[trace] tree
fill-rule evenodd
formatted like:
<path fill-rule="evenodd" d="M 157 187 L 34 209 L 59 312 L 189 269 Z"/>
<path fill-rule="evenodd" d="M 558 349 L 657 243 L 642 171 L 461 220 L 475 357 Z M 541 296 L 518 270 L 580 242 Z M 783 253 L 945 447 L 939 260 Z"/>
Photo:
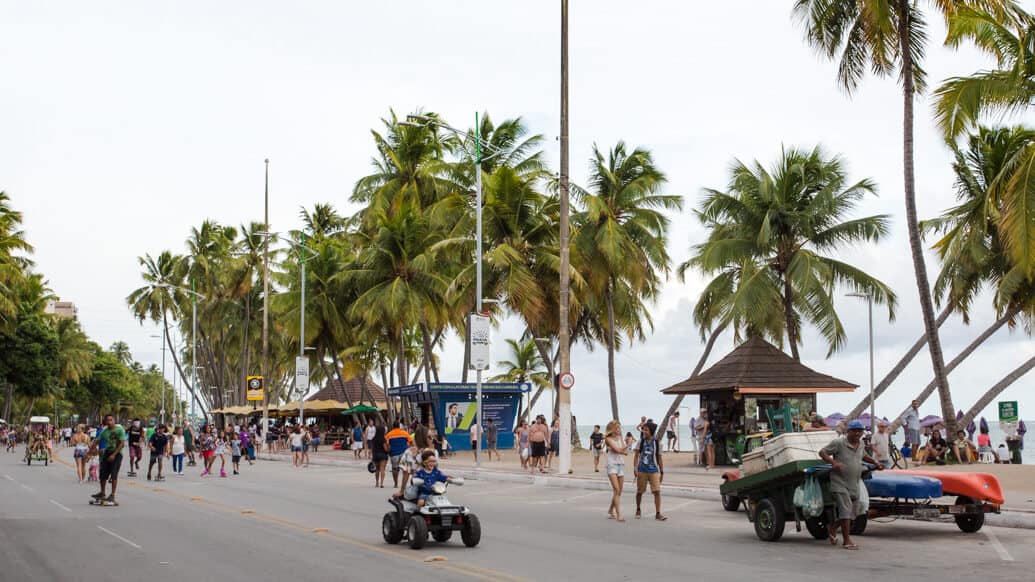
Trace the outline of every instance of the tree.
<path fill-rule="evenodd" d="M 879 77 L 887 77 L 897 73 L 901 85 L 903 101 L 903 176 L 907 231 L 927 343 L 940 398 L 943 417 L 947 420 L 950 430 L 954 429 L 955 411 L 947 377 L 921 241 L 916 204 L 913 135 L 915 98 L 925 87 L 926 78 L 922 65 L 927 43 L 926 24 L 923 12 L 909 0 L 875 0 L 864 2 L 853 0 L 796 0 L 793 13 L 804 25 L 806 42 L 827 58 L 838 60 L 837 82 L 849 93 L 853 92 L 869 70 Z M 950 0 L 935 0 L 935 10 L 947 18 L 962 3 Z M 986 4 L 1001 4 L 993 0 L 987 0 Z"/>
<path fill-rule="evenodd" d="M 624 142 L 620 142 L 605 156 L 595 145 L 590 167 L 589 190 L 577 190 L 577 196 L 585 209 L 573 218 L 577 228 L 574 238 L 575 247 L 583 262 L 582 276 L 586 283 L 586 296 L 596 300 L 606 314 L 605 326 L 610 397 L 613 417 L 619 419 L 614 360 L 619 323 L 632 341 L 638 325 L 649 317 L 641 298 L 652 300 L 659 290 L 662 276 L 667 276 L 670 268 L 670 259 L 666 249 L 668 220 L 663 212 L 682 209 L 682 197 L 658 193 L 668 180 L 656 165 L 650 152 L 642 147 L 628 151 Z M 616 303 L 625 308 L 621 322 L 616 316 Z"/>
<path fill-rule="evenodd" d="M 552 381 L 538 352 L 534 339 L 531 338 L 520 342 L 513 339 L 507 339 L 506 342 L 510 349 L 510 359 L 497 362 L 497 365 L 504 369 L 503 373 L 490 378 L 489 382 L 505 382 L 528 383 L 539 389 L 548 388 L 552 385 Z M 518 417 L 524 416 L 519 408 Z M 526 409 L 530 412 L 531 406 Z"/>
<path fill-rule="evenodd" d="M 91 343 L 79 324 L 76 320 L 62 317 L 56 317 L 53 322 L 57 340 L 56 358 L 58 367 L 58 381 L 63 387 L 80 382 L 88 377 L 91 371 L 93 362 L 93 353 Z"/>
<path fill-rule="evenodd" d="M 25 255 L 32 253 L 34 249 L 27 241 L 21 227 L 23 217 L 21 212 L 15 211 L 10 205 L 10 199 L 6 192 L 0 190 L 0 329 L 10 326 L 16 317 L 18 306 L 16 295 L 16 288 L 24 278 L 26 271 L 32 264 Z"/>

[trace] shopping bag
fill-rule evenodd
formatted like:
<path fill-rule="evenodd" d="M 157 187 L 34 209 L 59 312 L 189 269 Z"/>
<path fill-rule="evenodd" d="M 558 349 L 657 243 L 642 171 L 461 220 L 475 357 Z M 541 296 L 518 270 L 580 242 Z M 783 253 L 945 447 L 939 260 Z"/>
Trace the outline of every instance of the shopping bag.
<path fill-rule="evenodd" d="M 824 510 L 824 503 L 822 489 L 818 479 L 813 475 L 809 475 L 802 486 L 803 490 L 803 502 L 801 507 L 803 515 L 807 518 L 816 517 L 820 516 Z"/>

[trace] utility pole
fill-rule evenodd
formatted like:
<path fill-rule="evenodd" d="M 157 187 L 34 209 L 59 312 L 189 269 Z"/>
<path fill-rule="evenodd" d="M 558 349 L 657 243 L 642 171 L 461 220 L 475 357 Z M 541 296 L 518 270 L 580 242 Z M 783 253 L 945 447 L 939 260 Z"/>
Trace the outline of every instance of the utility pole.
<path fill-rule="evenodd" d="M 481 148 L 480 122 L 478 113 L 475 113 L 475 165 L 476 187 L 476 310 L 479 315 L 483 314 L 482 265 L 483 260 L 482 253 L 482 191 Z M 482 402 L 482 370 L 480 366 L 476 369 L 476 392 L 477 410 L 476 417 L 471 430 L 477 427 L 478 433 L 475 448 L 475 459 L 477 468 L 481 468 Z"/>
<path fill-rule="evenodd" d="M 570 343 L 569 310 L 570 301 L 569 276 L 570 263 L 569 250 L 570 229 L 569 224 L 569 152 L 568 113 L 568 0 L 561 0 L 561 106 L 560 117 L 559 242 L 560 247 L 559 316 L 559 328 L 558 333 L 559 347 L 558 378 L 562 375 L 570 372 Z M 559 389 L 560 436 L 559 473 L 564 474 L 571 472 L 571 401 L 570 390 Z M 552 378 L 553 382 L 557 383 L 557 378 Z"/>
<path fill-rule="evenodd" d="M 305 355 L 305 320 L 306 298 L 306 270 L 305 235 L 304 230 L 301 234 L 301 244 L 299 245 L 301 270 L 300 275 L 300 334 L 299 357 L 304 359 Z M 309 386 L 297 386 L 299 393 L 299 424 L 304 426 L 304 397 L 308 390 Z M 296 369 L 296 382 L 298 377 Z"/>
<path fill-rule="evenodd" d="M 269 400 L 269 346 L 268 342 L 269 324 L 269 235 L 270 231 L 269 218 L 269 160 L 268 157 L 265 161 L 264 215 L 264 234 L 263 269 L 263 315 L 262 338 L 262 364 L 263 386 L 263 436 L 267 435 L 269 428 L 268 418 Z"/>

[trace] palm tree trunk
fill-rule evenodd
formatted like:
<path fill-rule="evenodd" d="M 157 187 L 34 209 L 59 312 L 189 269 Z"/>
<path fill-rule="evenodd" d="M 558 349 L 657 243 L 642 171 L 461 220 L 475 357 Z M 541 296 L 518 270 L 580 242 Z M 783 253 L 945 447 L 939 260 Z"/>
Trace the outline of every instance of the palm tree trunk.
<path fill-rule="evenodd" d="M 783 281 L 784 290 L 783 295 L 783 305 L 789 345 L 790 343 L 791 354 L 795 361 L 800 361 L 800 357 L 798 349 L 798 339 L 797 322 L 794 311 L 793 302 L 793 289 L 785 270 L 781 274 Z"/>
<path fill-rule="evenodd" d="M 615 330 L 615 318 L 612 291 L 610 281 L 605 292 L 605 297 L 608 313 L 608 341 L 607 345 L 608 353 L 608 374 L 610 398 L 613 419 L 619 420 L 619 409 L 618 409 L 614 359 L 616 331 Z"/>
<path fill-rule="evenodd" d="M 725 328 L 727 324 L 723 322 L 713 329 L 705 346 L 704 350 L 690 376 L 690 379 L 697 377 L 702 370 L 709 357 L 715 343 L 717 339 Z M 667 411 L 663 416 L 655 437 L 655 441 L 661 441 L 661 436 L 667 428 L 670 418 L 678 408 L 686 395 L 680 393 L 675 399 Z"/>
<path fill-rule="evenodd" d="M 978 400 L 964 415 L 958 426 L 964 427 L 968 425 L 973 419 L 978 414 L 1000 394 L 1007 388 L 1035 367 L 1035 357 L 1032 357 L 1012 371 L 982 395 Z"/>
<path fill-rule="evenodd" d="M 948 364 L 946 368 L 946 373 L 950 373 L 990 337 L 1004 325 L 1010 321 L 1019 311 L 1019 309 L 1012 308 L 984 331 L 977 337 Z M 930 395 L 935 389 L 937 385 L 935 380 L 932 380 L 916 398 L 922 404 Z M 892 422 L 892 427 L 897 430 L 901 423 L 901 416 L 909 409 L 907 408 L 901 412 L 897 418 Z M 956 415 L 952 414 L 953 422 Z"/>
<path fill-rule="evenodd" d="M 201 409 L 203 415 L 207 415 L 207 408 L 202 404 L 202 400 L 195 392 L 196 387 L 189 382 L 182 367 L 181 363 L 173 346 L 171 340 L 171 336 L 169 333 L 168 326 L 166 323 L 164 333 L 168 349 L 172 355 L 173 363 L 181 377 L 181 380 L 193 399 Z M 198 365 L 195 361 L 193 365 Z"/>
<path fill-rule="evenodd" d="M 913 129 L 915 91 L 911 41 L 912 37 L 912 8 L 909 0 L 898 0 L 899 15 L 898 22 L 903 85 L 903 162 L 906 221 L 916 281 L 935 381 L 938 389 L 943 418 L 950 435 L 955 433 L 956 426 L 954 405 L 952 399 L 936 321 L 918 224 L 915 191 Z"/>
<path fill-rule="evenodd" d="M 433 355 L 431 345 L 430 335 L 426 325 L 421 325 L 424 356 L 424 372 L 426 385 L 431 384 L 431 368 L 433 359 Z"/>
<path fill-rule="evenodd" d="M 248 352 L 249 338 L 250 310 L 250 294 L 245 294 L 244 303 L 244 314 L 243 331 L 241 343 L 241 353 L 239 358 L 240 372 L 239 370 L 240 379 L 239 389 L 242 394 L 242 401 L 246 396 L 246 389 L 249 361 L 249 350 Z"/>
<path fill-rule="evenodd" d="M 879 398 L 894 381 L 905 369 L 916 355 L 927 344 L 927 335 L 925 333 L 918 339 L 885 377 L 874 387 L 874 399 Z M 869 407 L 870 398 L 867 394 L 851 411 L 847 418 L 854 419 Z M 939 327 L 946 321 L 952 312 L 952 306 L 946 306 L 944 310 L 940 313 L 936 322 Z"/>
<path fill-rule="evenodd" d="M 28 424 L 29 418 L 31 418 L 33 410 L 37 397 L 33 396 L 30 399 L 28 406 L 26 410 L 26 424 Z"/>
<path fill-rule="evenodd" d="M 14 385 L 11 383 L 6 383 L 6 390 L 4 406 L 4 412 L 2 418 L 6 420 L 10 418 L 10 414 L 12 409 L 12 403 L 14 395 Z"/>
<path fill-rule="evenodd" d="M 552 392 L 556 393 L 557 389 L 554 367 L 554 360 L 540 342 L 533 340 L 542 360 L 547 367 L 550 380 L 553 386 Z M 527 411 L 529 414 L 545 389 L 546 388 L 540 387 L 533 396 L 530 401 Z"/>

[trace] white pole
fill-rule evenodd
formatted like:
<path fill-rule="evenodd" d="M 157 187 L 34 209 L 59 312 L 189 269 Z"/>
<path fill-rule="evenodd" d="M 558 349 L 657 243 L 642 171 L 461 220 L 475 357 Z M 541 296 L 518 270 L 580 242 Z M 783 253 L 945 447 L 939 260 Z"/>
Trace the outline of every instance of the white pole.
<path fill-rule="evenodd" d="M 300 336 L 299 357 L 305 357 L 305 312 L 306 272 L 305 241 L 305 234 L 302 232 L 302 244 L 299 248 L 301 255 L 300 309 Z M 304 426 L 304 398 L 309 386 L 298 386 L 299 394 L 299 424 Z M 296 382 L 298 376 L 296 369 Z"/>
<path fill-rule="evenodd" d="M 871 425 L 870 430 L 871 434 L 876 434 L 877 428 L 877 421 L 875 413 L 874 369 L 874 346 L 873 323 L 873 298 L 872 294 L 867 294 L 869 325 L 869 346 L 870 400 L 870 405 Z"/>
<path fill-rule="evenodd" d="M 167 331 L 167 326 L 163 324 L 162 360 L 162 377 L 160 390 L 161 390 L 161 412 L 160 416 L 162 425 L 166 424 L 165 411 L 166 407 L 165 396 L 166 366 L 166 359 L 165 357 L 166 353 Z"/>
<path fill-rule="evenodd" d="M 482 180 L 480 162 L 481 164 L 481 145 L 479 117 L 476 111 L 475 120 L 475 148 L 476 152 L 475 159 L 476 189 L 476 280 L 477 296 L 476 305 L 478 314 L 482 314 Z M 477 410 L 475 422 L 478 426 L 478 436 L 476 440 L 475 451 L 476 467 L 481 468 L 480 453 L 481 449 L 482 397 L 482 371 L 480 367 L 476 372 L 476 392 Z"/>

